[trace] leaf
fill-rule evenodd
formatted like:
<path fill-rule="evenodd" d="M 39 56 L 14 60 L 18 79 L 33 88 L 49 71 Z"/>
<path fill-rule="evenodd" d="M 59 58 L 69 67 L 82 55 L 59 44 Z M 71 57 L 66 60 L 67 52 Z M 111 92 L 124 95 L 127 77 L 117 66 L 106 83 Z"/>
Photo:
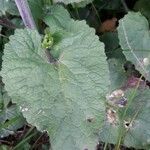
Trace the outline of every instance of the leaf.
<path fill-rule="evenodd" d="M 85 0 L 78 3 L 75 3 L 76 8 L 77 7 L 81 7 L 82 8 L 86 6 L 88 4 L 93 2 L 93 0 Z"/>
<path fill-rule="evenodd" d="M 30 8 L 35 21 L 36 21 L 36 22 L 38 26 L 38 19 L 41 19 L 43 16 L 44 12 L 45 4 L 43 1 L 44 0 L 27 0 L 29 4 L 29 6 Z M 15 3 L 15 0 L 0 0 L 0 16 L 2 15 L 6 15 L 6 13 L 8 13 L 12 15 L 15 15 L 20 16 L 18 9 Z M 14 17 L 13 19 L 15 19 Z"/>
<path fill-rule="evenodd" d="M 44 21 L 47 25 L 48 24 L 51 30 L 52 31 L 54 32 L 58 30 L 58 29 L 63 30 L 61 29 L 65 30 L 68 23 L 69 22 L 71 21 L 70 15 L 67 10 L 62 7 L 63 6 L 58 5 L 54 5 L 54 6 L 49 7 L 49 10 L 48 8 L 46 15 L 45 13 Z"/>
<path fill-rule="evenodd" d="M 77 150 L 86 149 L 94 150 L 98 141 L 97 132 L 101 129 L 104 117 L 104 110 L 105 110 L 103 98 L 109 85 L 107 64 L 103 45 L 95 34 L 94 29 L 88 27 L 84 21 L 76 21 L 70 20 L 64 29 L 65 36 L 59 32 L 53 31 L 54 35 L 59 33 L 59 38 L 56 43 L 55 37 L 53 37 L 55 42 L 51 51 L 59 51 L 58 54 L 57 62 L 53 63 L 48 63 L 45 57 L 45 53 L 41 46 L 41 36 L 35 31 L 27 29 L 16 30 L 14 35 L 10 37 L 10 42 L 5 47 L 3 59 L 3 68 L 1 73 L 7 90 L 14 101 L 21 107 L 23 114 L 27 119 L 27 121 L 41 130 L 47 130 L 50 136 L 52 147 L 52 149 L 59 150 L 68 150 L 66 149 Z"/>
<path fill-rule="evenodd" d="M 11 18 L 11 22 L 18 28 L 24 28 L 24 24 L 21 18 L 13 18 L 12 20 Z"/>
<path fill-rule="evenodd" d="M 15 104 L 13 104 L 9 106 L 10 100 L 11 100 L 7 93 L 3 88 L 1 84 L 0 86 L 1 90 L 0 93 L 0 137 L 2 138 L 8 136 L 9 134 L 13 134 L 15 131 L 23 126 L 25 122 L 25 120 Z"/>
<path fill-rule="evenodd" d="M 37 24 L 38 24 L 38 19 L 41 19 L 43 16 L 45 7 L 44 4 L 43 0 L 35 0 L 37 1 L 33 0 L 28 0 L 29 6 L 31 10 L 33 17 Z"/>
<path fill-rule="evenodd" d="M 3 15 L 7 14 L 6 13 L 6 12 L 13 15 L 19 15 L 18 10 L 15 4 L 15 1 L 13 0 L 0 0 L 0 16 Z"/>
<path fill-rule="evenodd" d="M 121 49 L 119 44 L 118 33 L 116 32 L 106 32 L 108 33 L 104 33 L 101 37 L 100 35 L 100 41 L 104 42 L 105 46 L 105 52 L 108 59 L 112 58 L 121 59 L 122 61 L 122 63 L 126 61 L 126 59 L 123 53 L 122 54 L 122 49 Z"/>
<path fill-rule="evenodd" d="M 119 9 L 120 10 L 122 6 L 122 4 L 120 0 L 110 0 L 112 1 L 108 0 L 96 0 L 94 1 L 97 6 L 100 6 L 98 8 L 99 10 L 103 9 L 114 10 L 118 10 Z"/>
<path fill-rule="evenodd" d="M 135 11 L 140 11 L 142 15 L 143 14 L 148 20 L 150 24 L 150 5 L 149 0 L 138 0 L 135 5 L 134 8 Z"/>
<path fill-rule="evenodd" d="M 19 111 L 16 105 L 12 105 L 12 106 L 5 109 L 0 113 L 0 121 L 1 119 L 0 127 L 0 137 L 2 138 L 7 136 L 11 134 L 14 134 L 16 130 L 20 128 L 24 125 L 25 121 L 25 120 Z"/>
<path fill-rule="evenodd" d="M 117 109 L 114 114 L 116 118 L 116 123 L 110 123 L 107 117 L 105 123 L 105 124 L 103 129 L 101 130 L 100 134 L 100 138 L 102 141 L 111 143 L 116 144 L 117 142 L 118 136 L 120 136 L 120 126 L 122 126 L 122 131 L 124 132 L 123 137 L 124 141 L 122 144 L 128 147 L 133 147 L 139 149 L 148 149 L 150 148 L 149 144 L 150 134 L 150 127 L 149 125 L 150 121 L 149 117 L 150 113 L 150 105 L 149 98 L 150 94 L 149 93 L 149 89 L 145 90 L 139 90 L 135 92 L 134 90 L 129 90 L 125 92 L 125 97 L 127 97 L 128 103 L 130 103 L 130 105 L 129 105 L 126 113 L 124 119 L 122 117 L 123 117 L 122 113 L 123 114 L 126 108 L 119 108 L 119 112 Z M 134 98 L 131 100 L 131 94 L 132 96 L 134 92 Z M 129 101 L 132 101 L 131 104 Z M 123 119 L 123 123 L 121 120 Z M 129 123 L 128 125 L 127 127 L 127 123 Z"/>
<path fill-rule="evenodd" d="M 110 81 L 111 81 L 110 90 L 114 90 L 120 88 L 124 86 L 127 80 L 127 77 L 124 69 L 124 65 L 126 61 L 126 59 L 123 53 L 122 54 L 122 49 L 120 48 L 118 36 L 117 32 L 107 32 L 109 33 L 104 33 L 100 38 L 101 41 L 104 42 L 105 46 L 105 52 L 106 54 L 109 67 Z"/>
<path fill-rule="evenodd" d="M 127 78 L 124 68 L 124 61 L 123 63 L 121 59 L 111 58 L 112 59 L 108 59 L 109 68 L 111 85 L 111 90 L 113 90 L 124 87 L 127 80 Z"/>
<path fill-rule="evenodd" d="M 124 18 L 119 21 L 118 34 L 121 46 L 124 51 L 124 53 L 128 60 L 132 61 L 135 65 L 138 70 L 146 77 L 146 79 L 150 80 L 150 41 L 149 43 L 150 39 L 149 33 L 150 34 L 149 30 L 149 26 L 148 22 L 145 17 L 140 14 L 142 13 L 138 13 L 130 12 Z"/>
<path fill-rule="evenodd" d="M 65 4 L 78 3 L 83 3 L 81 4 L 86 3 L 87 4 L 91 2 L 91 0 L 53 0 L 54 4 L 55 3 L 61 2 Z"/>
<path fill-rule="evenodd" d="M 10 148 L 10 147 L 3 144 L 1 144 L 0 147 L 1 150 L 9 150 Z"/>

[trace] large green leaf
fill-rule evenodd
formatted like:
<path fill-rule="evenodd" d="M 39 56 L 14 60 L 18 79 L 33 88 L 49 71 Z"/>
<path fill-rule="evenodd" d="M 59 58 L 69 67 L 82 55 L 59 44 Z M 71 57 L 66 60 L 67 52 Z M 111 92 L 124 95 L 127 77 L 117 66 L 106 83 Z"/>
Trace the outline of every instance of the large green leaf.
<path fill-rule="evenodd" d="M 146 90 L 137 90 L 135 93 L 135 90 L 129 90 L 125 92 L 125 98 L 126 96 L 128 101 L 127 110 L 125 106 L 125 108 L 113 109 L 115 108 L 109 108 L 109 110 L 113 110 L 112 114 L 108 116 L 108 111 L 107 113 L 106 122 L 105 120 L 104 128 L 101 130 L 100 135 L 100 139 L 105 142 L 116 144 L 119 136 L 122 134 L 124 140 L 122 144 L 123 144 L 128 147 L 131 147 L 143 149 L 149 149 L 150 147 L 149 138 L 150 140 L 150 125 L 149 127 L 150 121 L 150 117 L 149 119 L 150 111 L 150 103 L 149 99 L 150 95 L 149 89 L 144 89 Z M 113 121 L 114 118 L 114 123 L 109 121 Z M 125 115 L 123 115 L 124 113 L 125 111 Z"/>
<path fill-rule="evenodd" d="M 54 41 L 53 47 L 51 48 L 53 52 L 57 51 L 57 62 L 53 63 L 46 62 L 45 52 L 41 47 L 41 36 L 36 31 L 24 29 L 25 30 L 16 30 L 14 35 L 10 37 L 10 42 L 5 47 L 3 59 L 3 68 L 1 73 L 7 90 L 12 98 L 20 107 L 28 122 L 34 125 L 41 130 L 47 130 L 50 136 L 52 148 L 56 150 L 77 150 L 86 149 L 94 150 L 97 143 L 98 142 L 97 133 L 101 128 L 104 117 L 104 103 L 103 99 L 109 83 L 108 80 L 108 69 L 103 45 L 95 34 L 94 29 L 88 27 L 84 21 L 76 21 L 70 20 L 63 30 L 53 31 Z M 56 35 L 59 35 L 59 38 L 55 39 Z"/>
<path fill-rule="evenodd" d="M 133 62 L 138 70 L 149 80 L 150 80 L 150 39 L 149 25 L 148 22 L 145 17 L 140 14 L 142 13 L 139 13 L 129 12 L 124 18 L 119 21 L 119 25 L 118 32 L 120 43 L 121 46 L 124 51 L 125 56 L 126 54 L 127 59 Z"/>

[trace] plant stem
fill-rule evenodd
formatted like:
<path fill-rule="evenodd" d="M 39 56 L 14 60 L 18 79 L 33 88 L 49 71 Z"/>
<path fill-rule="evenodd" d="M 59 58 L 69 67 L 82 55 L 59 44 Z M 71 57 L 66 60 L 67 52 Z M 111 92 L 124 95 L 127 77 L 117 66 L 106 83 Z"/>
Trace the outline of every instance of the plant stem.
<path fill-rule="evenodd" d="M 80 20 L 80 17 L 77 6 L 76 8 L 75 8 L 78 19 Z"/>
<path fill-rule="evenodd" d="M 46 132 L 45 132 L 41 134 L 32 146 L 31 150 L 32 149 L 34 149 L 38 143 L 40 139 L 44 136 Z"/>
<path fill-rule="evenodd" d="M 8 37 L 2 34 L 0 34 L 0 37 L 3 37 L 9 39 Z"/>
<path fill-rule="evenodd" d="M 123 0 L 121 0 L 121 2 L 127 14 L 129 11 L 129 10 L 127 5 L 125 1 Z"/>
<path fill-rule="evenodd" d="M 120 127 L 119 131 L 120 129 L 119 133 L 117 143 L 115 147 L 115 150 L 120 150 L 120 146 L 122 143 L 124 137 L 122 136 L 125 136 L 126 131 L 124 131 L 123 122 L 125 118 L 127 112 L 129 108 L 129 107 L 132 103 L 136 93 L 140 83 L 140 81 L 142 77 L 143 76 L 140 77 L 135 89 L 134 90 L 131 94 L 129 98 L 129 102 L 123 113 L 123 115 L 121 119 L 121 123 Z M 138 113 L 135 113 L 137 114 L 132 117 L 135 118 L 136 117 Z"/>
<path fill-rule="evenodd" d="M 33 17 L 31 13 L 31 11 L 28 4 L 27 0 L 15 0 L 15 2 L 19 11 L 20 14 L 26 27 L 32 29 L 37 29 L 35 23 L 33 19 Z"/>
<path fill-rule="evenodd" d="M 15 146 L 12 150 L 16 150 L 21 148 L 21 146 L 25 145 L 26 142 L 31 139 L 31 138 L 37 134 L 38 133 L 34 133 L 30 135 L 24 139 L 22 139 L 22 141 Z"/>
<path fill-rule="evenodd" d="M 108 143 L 105 143 L 104 148 L 104 150 L 107 150 L 107 147 Z"/>
<path fill-rule="evenodd" d="M 101 20 L 98 12 L 93 2 L 91 3 L 93 8 L 95 12 L 97 17 L 98 17 L 99 23 L 101 23 Z"/>

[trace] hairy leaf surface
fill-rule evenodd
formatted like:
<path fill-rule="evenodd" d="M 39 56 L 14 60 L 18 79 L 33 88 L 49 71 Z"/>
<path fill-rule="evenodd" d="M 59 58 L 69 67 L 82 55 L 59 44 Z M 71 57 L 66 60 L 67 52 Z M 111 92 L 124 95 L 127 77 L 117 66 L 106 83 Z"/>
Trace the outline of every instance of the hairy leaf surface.
<path fill-rule="evenodd" d="M 19 104 L 22 111 L 28 122 L 34 125 L 41 130 L 47 130 L 50 136 L 52 148 L 56 150 L 69 150 L 67 149 L 76 150 L 86 149 L 94 150 L 98 141 L 97 134 L 101 128 L 104 117 L 104 103 L 103 98 L 108 87 L 108 69 L 103 45 L 95 34 L 94 29 L 88 27 L 84 21 L 76 21 L 70 20 L 63 30 L 56 30 L 52 31 L 54 38 L 54 44 L 52 48 L 53 54 L 58 61 L 54 63 L 49 63 L 46 58 L 45 54 L 45 50 L 41 48 L 41 40 L 42 38 L 36 31 L 24 29 L 16 30 L 14 35 L 10 37 L 10 41 L 6 46 L 4 51 L 2 75 L 6 88 L 13 100 Z M 57 50 L 57 57 L 54 55 Z"/>

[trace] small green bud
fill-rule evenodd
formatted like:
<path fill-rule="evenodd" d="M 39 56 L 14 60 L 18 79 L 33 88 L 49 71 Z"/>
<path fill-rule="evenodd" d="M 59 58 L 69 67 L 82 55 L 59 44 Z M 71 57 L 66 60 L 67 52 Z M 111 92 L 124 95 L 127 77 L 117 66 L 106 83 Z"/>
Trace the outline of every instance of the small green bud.
<path fill-rule="evenodd" d="M 51 35 L 50 31 L 46 30 L 45 31 L 45 35 L 43 39 L 42 45 L 42 49 L 43 48 L 47 49 L 52 47 L 53 45 L 53 37 Z"/>

